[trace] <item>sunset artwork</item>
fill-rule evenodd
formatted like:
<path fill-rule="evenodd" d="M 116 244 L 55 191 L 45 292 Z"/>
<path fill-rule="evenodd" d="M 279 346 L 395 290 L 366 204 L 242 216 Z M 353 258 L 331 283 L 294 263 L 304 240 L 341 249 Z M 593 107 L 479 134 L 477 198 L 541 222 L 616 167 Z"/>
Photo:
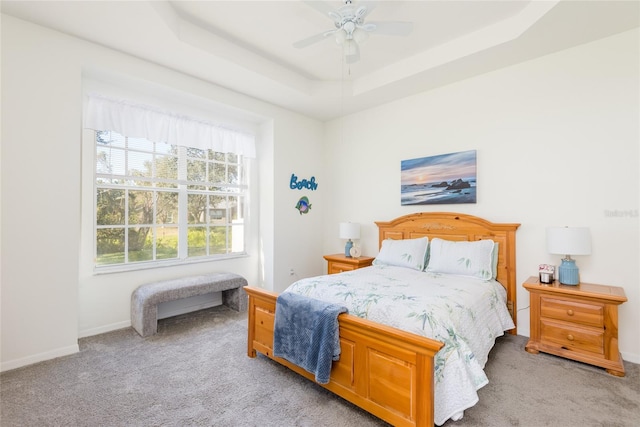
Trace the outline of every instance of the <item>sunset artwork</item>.
<path fill-rule="evenodd" d="M 476 150 L 466 151 L 419 158 L 401 161 L 401 205 L 448 204 L 455 204 L 476 203 Z"/>

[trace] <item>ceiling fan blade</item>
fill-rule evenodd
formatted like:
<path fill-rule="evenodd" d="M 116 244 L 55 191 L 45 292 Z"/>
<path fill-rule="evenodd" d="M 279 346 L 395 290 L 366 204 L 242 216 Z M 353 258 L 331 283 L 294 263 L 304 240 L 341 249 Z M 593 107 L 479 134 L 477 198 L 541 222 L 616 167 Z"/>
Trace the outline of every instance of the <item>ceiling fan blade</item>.
<path fill-rule="evenodd" d="M 385 35 L 402 36 L 406 36 L 410 34 L 413 28 L 413 23 L 409 22 L 396 22 L 389 21 L 385 22 L 368 22 L 361 27 L 368 32 L 372 32 L 376 34 Z"/>
<path fill-rule="evenodd" d="M 335 23 L 340 20 L 339 14 L 337 14 L 335 9 L 326 2 L 322 1 L 317 1 L 303 0 L 303 3 L 314 9 L 330 19 Z"/>
<path fill-rule="evenodd" d="M 367 8 L 364 6 L 360 6 L 355 12 L 354 17 L 356 23 L 357 21 L 365 18 L 368 12 Z M 358 21 L 360 22 L 362 22 L 362 21 Z"/>
<path fill-rule="evenodd" d="M 293 43 L 293 47 L 298 48 L 303 48 L 313 44 L 321 41 L 337 31 L 338 30 L 330 30 L 298 41 Z"/>
<path fill-rule="evenodd" d="M 361 1 L 357 3 L 360 5 L 360 8 L 364 8 L 365 10 L 361 17 L 363 19 L 365 18 L 376 8 L 377 4 L 375 1 Z"/>

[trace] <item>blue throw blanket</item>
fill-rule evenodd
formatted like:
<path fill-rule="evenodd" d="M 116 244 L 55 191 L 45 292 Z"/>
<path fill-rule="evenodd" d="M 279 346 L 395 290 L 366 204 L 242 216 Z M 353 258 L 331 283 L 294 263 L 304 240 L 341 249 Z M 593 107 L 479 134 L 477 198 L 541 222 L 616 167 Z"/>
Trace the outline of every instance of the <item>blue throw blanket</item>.
<path fill-rule="evenodd" d="M 273 354 L 277 357 L 281 357 L 301 367 L 311 373 L 315 374 L 315 379 L 318 383 L 325 384 L 329 382 L 332 361 L 339 360 L 340 353 L 339 332 L 337 316 L 341 313 L 347 312 L 347 308 L 297 294 L 285 292 L 279 295 L 277 299 L 274 329 Z"/>

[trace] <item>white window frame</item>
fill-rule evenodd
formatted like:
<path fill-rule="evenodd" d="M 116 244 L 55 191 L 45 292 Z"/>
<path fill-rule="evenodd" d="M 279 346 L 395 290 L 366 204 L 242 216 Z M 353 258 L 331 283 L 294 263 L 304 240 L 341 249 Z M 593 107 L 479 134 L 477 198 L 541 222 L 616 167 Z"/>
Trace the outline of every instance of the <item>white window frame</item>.
<path fill-rule="evenodd" d="M 98 185 L 98 177 L 106 178 L 106 174 L 100 174 L 97 170 L 97 131 L 86 131 L 92 137 L 93 203 L 93 263 L 94 273 L 102 273 L 117 272 L 186 264 L 247 256 L 247 251 L 249 220 L 248 215 L 250 188 L 249 165 L 250 159 L 240 156 L 238 165 L 241 182 L 227 185 L 234 188 L 236 192 L 194 190 L 188 187 L 196 184 L 187 180 L 186 171 L 186 164 L 188 147 L 178 146 L 178 158 L 181 165 L 178 169 L 178 177 L 176 181 L 179 207 L 177 228 L 179 237 L 177 258 L 164 259 L 156 260 L 156 240 L 153 238 L 153 260 L 141 261 L 127 261 L 128 247 L 128 210 L 125 209 L 125 222 L 122 226 L 125 231 L 124 263 L 99 265 L 97 250 L 98 242 L 97 235 L 99 229 L 108 228 L 97 224 L 97 197 L 99 188 L 120 188 L 128 191 L 133 190 L 153 190 L 154 186 L 146 187 L 137 187 L 133 185 Z M 209 220 L 210 208 L 205 208 L 205 215 L 204 222 L 189 225 L 187 213 L 188 195 L 197 193 L 219 196 L 231 195 L 236 196 L 242 201 L 239 213 L 241 220 L 240 225 L 234 225 L 227 214 L 226 221 L 223 225 L 228 231 L 237 227 L 242 227 L 242 250 L 233 252 L 233 242 L 229 240 L 229 232 L 226 233 L 226 250 L 224 254 L 212 254 L 193 256 L 188 256 L 188 229 L 196 227 L 212 227 L 220 225 Z M 149 225 L 155 233 L 158 227 L 154 212 L 154 223 Z M 160 182 L 154 176 L 149 182 Z M 206 248 L 208 252 L 209 246 L 207 240 Z M 229 164 L 225 161 L 226 170 Z M 129 198 L 125 196 L 125 204 Z M 125 175 L 124 179 L 132 178 Z M 210 233 L 206 232 L 207 239 Z"/>

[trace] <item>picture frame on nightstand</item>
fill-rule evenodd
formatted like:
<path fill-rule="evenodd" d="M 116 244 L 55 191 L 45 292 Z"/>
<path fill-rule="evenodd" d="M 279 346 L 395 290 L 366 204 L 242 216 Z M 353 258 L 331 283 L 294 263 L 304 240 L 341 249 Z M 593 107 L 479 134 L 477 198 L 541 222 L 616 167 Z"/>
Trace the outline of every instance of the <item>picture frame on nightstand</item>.
<path fill-rule="evenodd" d="M 554 282 L 555 278 L 555 266 L 547 264 L 540 264 L 538 274 L 540 282 L 546 284 L 550 284 Z"/>

